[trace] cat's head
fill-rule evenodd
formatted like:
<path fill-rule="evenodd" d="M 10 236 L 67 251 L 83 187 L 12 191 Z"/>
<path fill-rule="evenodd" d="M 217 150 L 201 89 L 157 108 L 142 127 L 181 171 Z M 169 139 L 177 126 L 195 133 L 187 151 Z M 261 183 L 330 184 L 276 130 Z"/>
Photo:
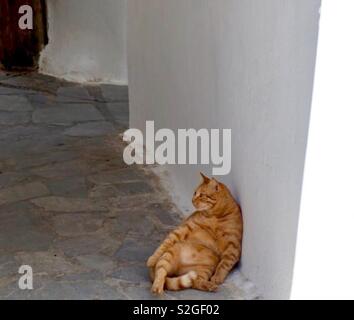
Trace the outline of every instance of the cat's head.
<path fill-rule="evenodd" d="M 193 204 L 196 209 L 201 211 L 213 209 L 215 207 L 221 204 L 225 199 L 228 194 L 227 189 L 224 184 L 220 183 L 214 178 L 209 178 L 200 172 L 202 177 L 202 181 L 196 190 L 193 196 L 192 201 Z"/>

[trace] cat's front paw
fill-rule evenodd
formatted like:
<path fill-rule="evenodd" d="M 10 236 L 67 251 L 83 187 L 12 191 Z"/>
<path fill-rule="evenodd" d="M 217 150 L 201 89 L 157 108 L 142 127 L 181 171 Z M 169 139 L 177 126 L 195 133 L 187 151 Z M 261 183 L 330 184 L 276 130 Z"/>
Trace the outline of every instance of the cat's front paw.
<path fill-rule="evenodd" d="M 155 281 L 152 286 L 151 291 L 153 294 L 158 295 L 162 295 L 164 292 L 164 284 L 159 282 L 160 281 Z"/>
<path fill-rule="evenodd" d="M 155 258 L 155 256 L 151 256 L 147 261 L 146 266 L 147 264 L 147 267 L 151 268 L 155 267 L 155 266 L 157 263 L 158 259 Z"/>

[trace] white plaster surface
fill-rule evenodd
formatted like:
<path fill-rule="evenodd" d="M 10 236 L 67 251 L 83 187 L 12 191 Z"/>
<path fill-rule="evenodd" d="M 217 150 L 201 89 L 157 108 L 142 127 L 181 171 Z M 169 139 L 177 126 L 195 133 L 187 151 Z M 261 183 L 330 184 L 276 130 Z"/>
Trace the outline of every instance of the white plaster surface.
<path fill-rule="evenodd" d="M 100 82 L 122 84 L 127 84 L 126 30 L 126 0 L 47 0 L 48 10 L 49 43 L 42 53 L 40 61 L 40 71 L 43 73 L 78 82 Z"/>
<path fill-rule="evenodd" d="M 232 173 L 220 179 L 228 184 L 242 206 L 245 220 L 244 248 L 241 269 L 244 275 L 255 283 L 265 298 L 288 298 L 290 294 L 303 170 L 313 83 L 320 0 L 236 0 L 232 1 L 226 0 L 128 0 L 128 39 L 131 127 L 144 130 L 146 120 L 154 120 L 156 128 L 229 128 L 233 129 L 232 156 Z M 199 169 L 209 173 L 211 166 L 176 166 L 168 167 L 177 193 L 186 205 L 190 200 L 193 190 L 199 181 Z"/>

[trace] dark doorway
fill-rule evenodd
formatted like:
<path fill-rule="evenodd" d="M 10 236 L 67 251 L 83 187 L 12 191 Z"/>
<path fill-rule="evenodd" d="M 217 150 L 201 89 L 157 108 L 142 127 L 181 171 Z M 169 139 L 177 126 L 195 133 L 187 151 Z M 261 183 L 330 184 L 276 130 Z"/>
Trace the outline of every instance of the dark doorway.
<path fill-rule="evenodd" d="M 41 51 L 48 42 L 47 33 L 47 16 L 45 0 L 0 0 L 0 67 L 7 70 L 29 69 L 33 69 L 37 68 L 39 55 Z M 19 12 L 20 6 L 29 5 L 33 10 L 33 29 L 28 29 L 22 30 L 19 25 L 19 20 L 24 14 Z"/>

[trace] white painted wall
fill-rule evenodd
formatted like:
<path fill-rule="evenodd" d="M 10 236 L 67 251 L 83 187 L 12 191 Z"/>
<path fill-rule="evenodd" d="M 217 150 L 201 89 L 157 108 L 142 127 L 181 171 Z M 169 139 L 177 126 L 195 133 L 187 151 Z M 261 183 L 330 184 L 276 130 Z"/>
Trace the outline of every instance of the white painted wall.
<path fill-rule="evenodd" d="M 128 44 L 131 115 L 131 127 L 144 129 L 146 120 L 155 120 L 156 128 L 233 128 L 232 173 L 223 179 L 230 187 L 242 204 L 245 220 L 244 251 L 242 261 L 242 272 L 257 285 L 266 298 L 288 298 L 290 293 L 304 160 L 311 100 L 316 48 L 320 0 L 159 0 L 128 0 Z M 189 199 L 199 178 L 197 172 L 201 169 L 210 174 L 210 167 L 182 166 L 169 167 L 178 193 Z"/>
<path fill-rule="evenodd" d="M 96 82 L 111 82 L 121 84 L 127 84 L 126 37 L 126 0 L 48 0 L 49 44 L 42 54 L 40 62 L 40 72 L 79 82 L 91 81 Z"/>
<path fill-rule="evenodd" d="M 352 0 L 340 0 L 336 1 L 324 1 L 322 6 L 317 66 L 307 154 L 306 161 L 295 264 L 293 287 L 291 298 L 296 299 L 354 299 L 354 199 L 353 195 L 354 167 L 354 99 L 353 90 L 354 58 L 354 45 L 352 40 L 352 33 L 354 29 L 354 21 L 352 17 L 354 10 L 354 4 Z"/>

